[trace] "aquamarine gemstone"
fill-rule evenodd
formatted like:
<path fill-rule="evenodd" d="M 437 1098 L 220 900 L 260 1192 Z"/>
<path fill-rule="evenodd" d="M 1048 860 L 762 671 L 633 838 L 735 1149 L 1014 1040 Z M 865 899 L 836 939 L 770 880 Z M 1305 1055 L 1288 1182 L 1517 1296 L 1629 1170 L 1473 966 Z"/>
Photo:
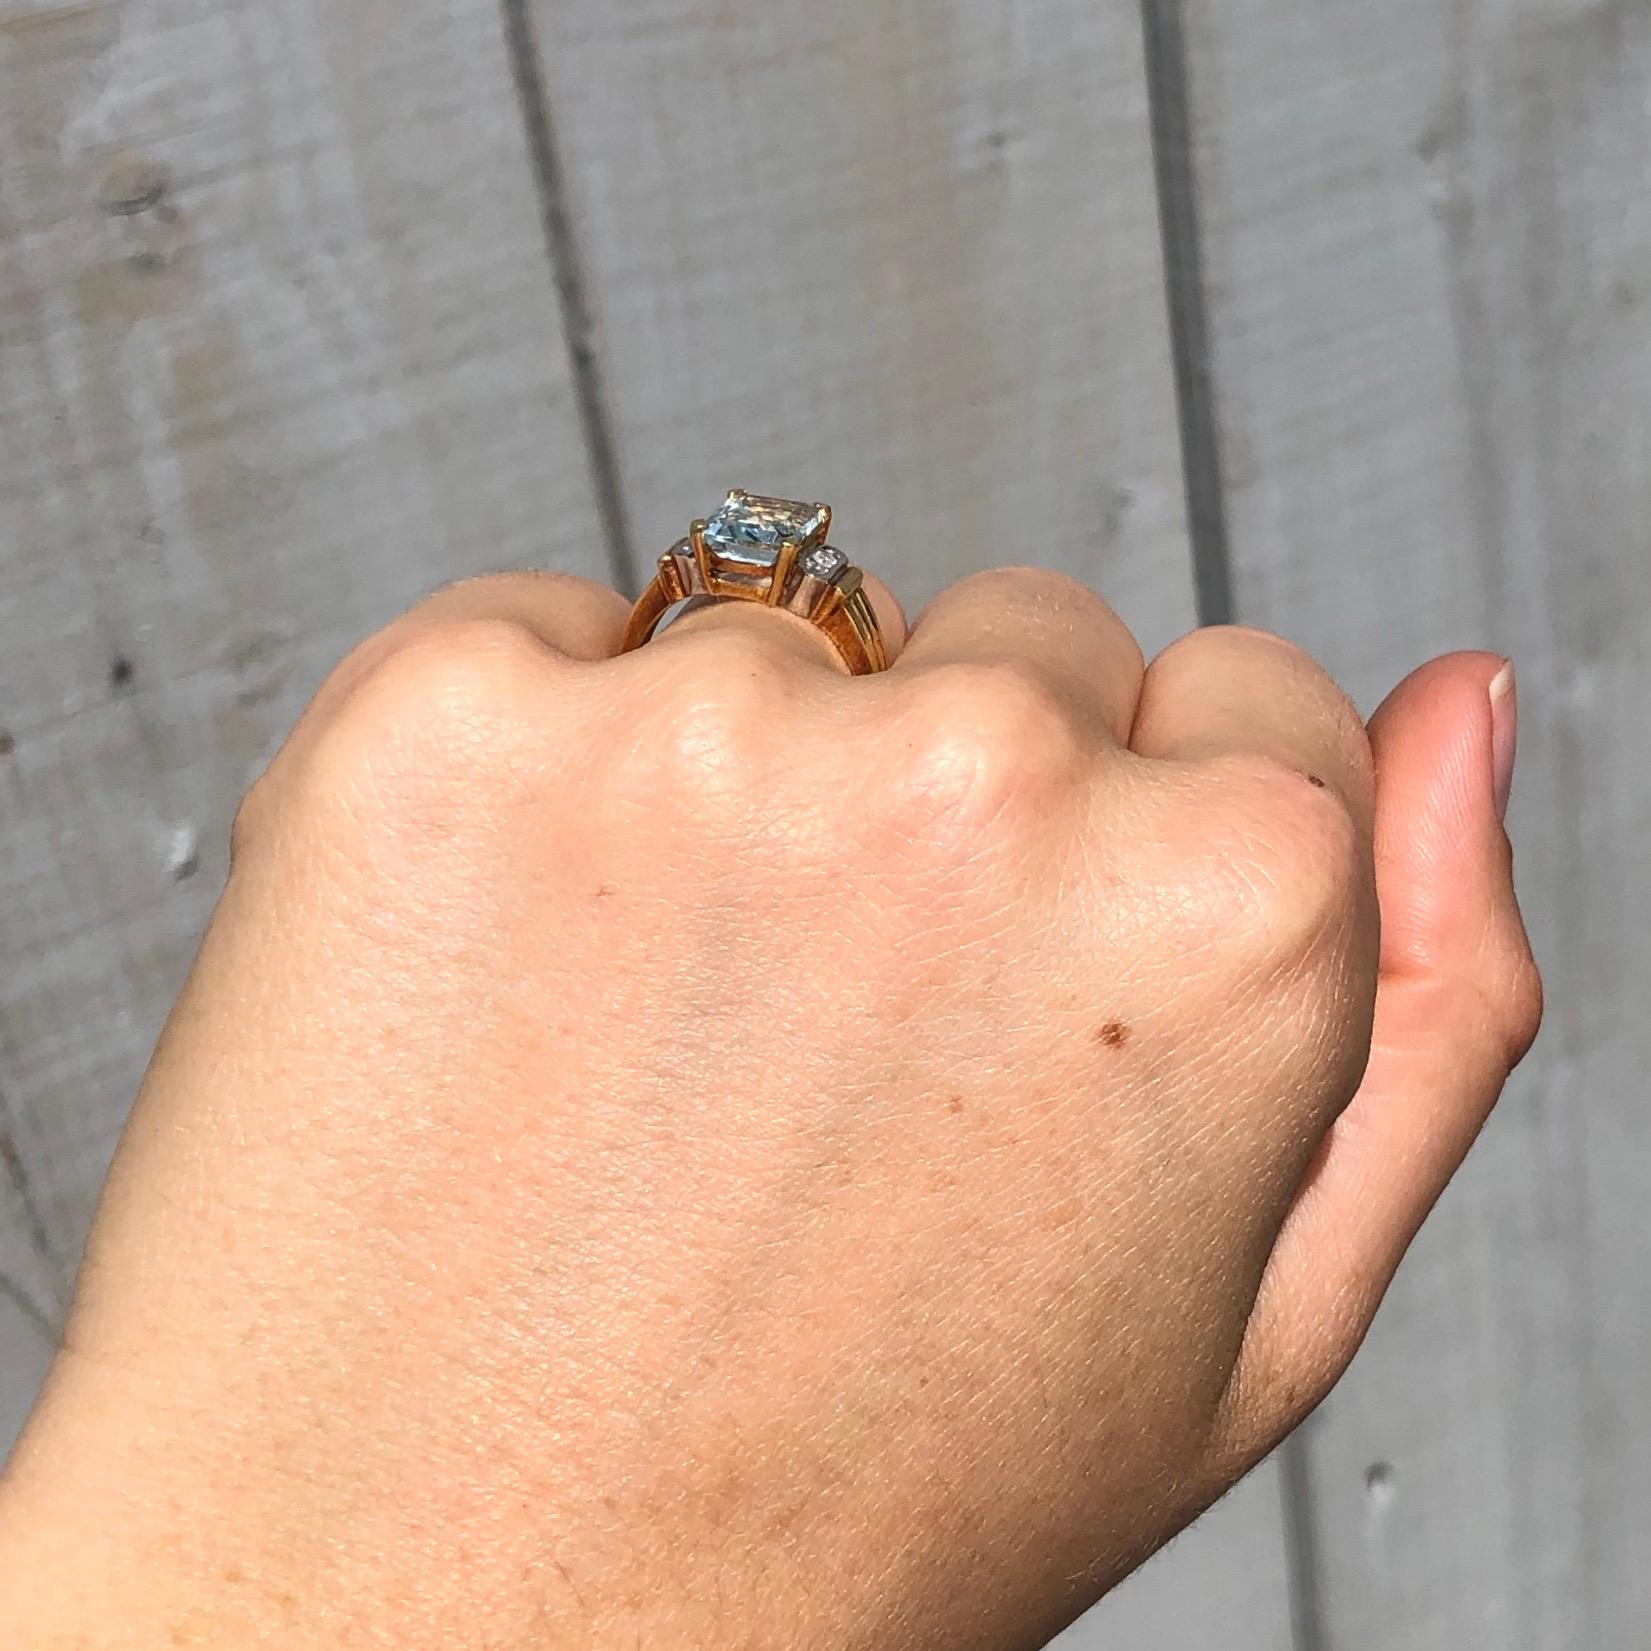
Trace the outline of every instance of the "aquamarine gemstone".
<path fill-rule="evenodd" d="M 759 567 L 775 567 L 783 547 L 802 544 L 820 533 L 825 521 L 823 506 L 765 497 L 731 494 L 719 511 L 707 521 L 704 536 L 706 543 L 731 559 Z"/>

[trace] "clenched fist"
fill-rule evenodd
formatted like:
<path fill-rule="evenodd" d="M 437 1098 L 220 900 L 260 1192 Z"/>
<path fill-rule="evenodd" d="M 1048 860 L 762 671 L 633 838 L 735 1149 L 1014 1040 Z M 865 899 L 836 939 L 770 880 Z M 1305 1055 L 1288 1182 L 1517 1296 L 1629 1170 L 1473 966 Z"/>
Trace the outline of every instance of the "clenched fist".
<path fill-rule="evenodd" d="M 896 663 L 885 675 L 850 679 L 807 624 L 738 604 L 697 612 L 636 653 L 614 658 L 626 611 L 614 593 L 558 576 L 508 576 L 450 588 L 358 650 L 330 679 L 242 810 L 230 882 L 144 1085 L 96 1223 L 64 1349 L 0 1494 L 0 1613 L 10 1646 L 478 1648 L 1015 1648 L 1037 1646 L 1218 1496 L 1310 1411 L 1352 1357 L 1401 1254 L 1535 1032 L 1541 996 L 1515 904 L 1500 814 L 1512 758 L 1512 678 L 1491 655 L 1453 655 L 1410 678 L 1366 730 L 1334 683 L 1289 644 L 1243 629 L 1197 632 L 1150 665 L 1102 602 L 1056 575 L 1006 570 L 952 587 L 910 634 L 878 592 Z"/>

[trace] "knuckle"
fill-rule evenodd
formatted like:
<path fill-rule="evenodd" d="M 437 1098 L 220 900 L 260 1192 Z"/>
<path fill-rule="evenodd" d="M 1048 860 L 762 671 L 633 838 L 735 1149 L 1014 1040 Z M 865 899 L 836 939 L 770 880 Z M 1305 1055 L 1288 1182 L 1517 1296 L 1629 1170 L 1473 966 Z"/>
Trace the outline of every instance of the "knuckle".
<path fill-rule="evenodd" d="M 1080 617 L 1085 629 L 1105 637 L 1094 646 L 1118 661 L 1127 661 L 1132 673 L 1138 676 L 1146 666 L 1138 640 L 1118 613 L 1088 585 L 1068 574 L 1048 568 L 1025 565 L 1009 565 L 977 572 L 960 579 L 945 595 L 946 601 L 959 598 L 994 613 L 1014 613 L 1029 617 L 1058 616 L 1065 624 Z"/>
<path fill-rule="evenodd" d="M 958 837 L 973 841 L 985 830 L 1017 830 L 1046 815 L 1082 775 L 1086 757 L 1084 738 L 1073 712 L 1054 685 L 1031 664 L 998 660 L 930 666 L 913 680 L 896 742 L 895 805 L 903 823 L 926 836 Z"/>
<path fill-rule="evenodd" d="M 530 767 L 529 754 L 543 749 L 547 725 L 541 696 L 547 681 L 554 681 L 555 661 L 529 629 L 504 618 L 429 619 L 370 644 L 342 705 L 321 730 L 304 765 L 308 790 L 360 798 L 376 797 L 397 807 L 425 806 L 458 790 L 481 801 L 523 783 Z"/>
<path fill-rule="evenodd" d="M 1350 700 L 1325 667 L 1306 649 L 1283 635 L 1258 627 L 1241 624 L 1227 624 L 1201 628 L 1178 640 L 1166 652 L 1166 657 L 1176 656 L 1183 648 L 1203 653 L 1213 647 L 1225 658 L 1240 661 L 1266 661 L 1268 670 L 1275 671 L 1303 689 L 1311 691 L 1320 708 L 1327 711 L 1334 707 L 1362 730 L 1362 722 Z"/>
<path fill-rule="evenodd" d="M 1181 640 L 1185 642 L 1211 638 L 1236 647 L 1274 650 L 1282 657 L 1319 675 L 1323 674 L 1320 667 L 1304 649 L 1280 634 L 1258 626 L 1236 623 L 1209 626 Z"/>
<path fill-rule="evenodd" d="M 1325 678 L 1322 669 L 1303 649 L 1276 633 L 1243 624 L 1201 625 L 1170 642 L 1153 661 L 1155 669 L 1172 673 L 1180 669 L 1207 670 L 1216 663 L 1228 669 L 1263 662 L 1293 678 L 1304 672 L 1315 678 Z"/>
<path fill-rule="evenodd" d="M 416 738 L 426 730 L 444 745 L 456 736 L 466 748 L 485 746 L 489 736 L 509 732 L 523 719 L 526 708 L 554 667 L 554 660 L 527 628 L 505 618 L 466 618 L 431 620 L 410 628 L 405 636 L 386 648 L 356 683 L 346 717 L 380 738 Z"/>
<path fill-rule="evenodd" d="M 445 616 L 427 618 L 415 624 L 387 650 L 378 667 L 378 674 L 391 676 L 410 693 L 437 700 L 468 696 L 481 703 L 515 687 L 531 670 L 542 672 L 554 658 L 527 626 L 504 616 Z"/>
<path fill-rule="evenodd" d="M 1069 576 L 1052 570 L 1031 565 L 1006 564 L 974 571 L 960 578 L 950 587 L 953 592 L 977 593 L 996 600 L 1006 596 L 1020 596 L 1063 593 L 1087 589 Z"/>
<path fill-rule="evenodd" d="M 652 795 L 684 795 L 703 802 L 715 796 L 749 798 L 770 770 L 794 698 L 791 679 L 797 663 L 758 628 L 726 626 L 683 636 L 641 658 L 645 664 L 641 701 L 617 783 L 624 795 L 638 789 Z"/>
<path fill-rule="evenodd" d="M 786 689 L 799 665 L 793 641 L 780 627 L 786 623 L 784 616 L 736 611 L 739 605 L 730 603 L 701 615 L 692 615 L 682 629 L 670 632 L 670 645 L 637 655 L 642 664 L 663 678 L 665 692 L 701 696 L 726 692 L 732 706 L 746 708 L 763 703 L 759 698 Z"/>
<path fill-rule="evenodd" d="M 1233 961 L 1241 969 L 1270 971 L 1300 963 L 1346 941 L 1353 929 L 1364 887 L 1360 833 L 1350 809 L 1336 792 L 1316 787 L 1290 765 L 1263 758 L 1225 759 L 1205 865 L 1214 875 L 1218 909 Z"/>
<path fill-rule="evenodd" d="M 1099 603 L 1099 599 L 1086 585 L 1069 575 L 1052 569 L 1029 565 L 1010 564 L 982 570 L 963 576 L 952 588 L 956 591 L 978 594 L 1000 605 L 1006 597 L 1020 603 L 1058 600 L 1063 602 L 1080 601 Z"/>

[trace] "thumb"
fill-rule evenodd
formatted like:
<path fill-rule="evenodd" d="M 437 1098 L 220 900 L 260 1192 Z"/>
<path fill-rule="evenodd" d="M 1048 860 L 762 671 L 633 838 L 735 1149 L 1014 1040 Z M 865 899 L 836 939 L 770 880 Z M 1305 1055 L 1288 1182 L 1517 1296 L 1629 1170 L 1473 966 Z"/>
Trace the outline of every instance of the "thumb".
<path fill-rule="evenodd" d="M 1227 1402 L 1236 1447 L 1248 1456 L 1263 1453 L 1317 1404 L 1350 1363 L 1410 1242 L 1473 1143 L 1507 1078 L 1534 1041 L 1541 1015 L 1541 985 L 1515 897 L 1510 846 L 1503 826 L 1516 744 L 1517 694 L 1511 665 L 1492 655 L 1468 652 L 1439 659 L 1406 678 L 1369 725 L 1377 776 L 1375 831 L 1376 880 L 1383 932 L 1372 1058 L 1358 1095 L 1329 1132 L 1296 1198 L 1270 1259 Z"/>

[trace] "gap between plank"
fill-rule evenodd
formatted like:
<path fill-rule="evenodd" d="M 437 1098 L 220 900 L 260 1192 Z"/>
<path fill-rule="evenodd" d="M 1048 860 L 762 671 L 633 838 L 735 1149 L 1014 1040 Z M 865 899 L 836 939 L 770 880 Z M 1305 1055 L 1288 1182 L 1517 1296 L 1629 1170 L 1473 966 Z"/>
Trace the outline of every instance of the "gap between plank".
<path fill-rule="evenodd" d="M 51 1292 L 50 1306 L 60 1322 L 67 1310 L 69 1288 L 46 1221 L 36 1196 L 28 1165 L 18 1147 L 5 1091 L 0 1088 L 0 1165 L 12 1186 L 25 1238 L 45 1272 L 47 1289 Z M 18 1299 L 22 1287 L 17 1286 L 7 1293 Z M 40 1313 L 39 1306 L 30 1299 L 25 1304 Z"/>
<path fill-rule="evenodd" d="M 1237 618 L 1227 519 L 1218 415 L 1213 377 L 1189 74 L 1181 0 L 1142 0 L 1142 20 L 1152 139 L 1189 532 L 1198 616 L 1202 624 L 1229 624 Z M 1325 1651 L 1326 1641 L 1308 1439 L 1300 1430 L 1279 1448 L 1282 1519 L 1293 1651 Z"/>
<path fill-rule="evenodd" d="M 58 1336 L 57 1328 L 47 1314 L 24 1289 L 19 1283 L 4 1273 L 0 1273 L 0 1298 L 10 1301 L 27 1323 L 37 1332 L 48 1351 L 56 1347 Z"/>
<path fill-rule="evenodd" d="M 1294 1651 L 1325 1651 L 1328 1643 L 1323 1613 L 1315 1502 L 1312 1488 L 1309 1438 L 1305 1427 L 1286 1440 L 1279 1450 L 1285 1554 L 1290 1594 L 1290 1613 Z"/>
<path fill-rule="evenodd" d="M 1154 157 L 1186 499 L 1198 614 L 1203 624 L 1230 623 L 1235 613 L 1217 423 L 1211 379 L 1208 324 L 1190 130 L 1184 41 L 1179 0 L 1141 0 Z M 579 415 L 615 581 L 632 594 L 640 586 L 618 472 L 616 445 L 594 345 L 594 325 L 578 260 L 560 158 L 548 106 L 529 0 L 501 0 L 508 49 L 532 163 L 547 251 L 553 270 L 577 395 Z M 1299 1434 L 1281 1448 L 1285 1537 L 1291 1585 L 1291 1614 L 1296 1651 L 1322 1651 L 1323 1640 L 1306 1446 Z"/>
<path fill-rule="evenodd" d="M 1151 128 L 1188 522 L 1198 614 L 1202 624 L 1231 624 L 1235 615 L 1218 425 L 1212 381 L 1208 322 L 1181 0 L 1142 0 L 1142 19 Z"/>
<path fill-rule="evenodd" d="M 529 151 L 545 243 L 555 283 L 577 400 L 577 409 L 609 561 L 616 584 L 630 597 L 641 587 L 618 468 L 616 441 L 595 346 L 595 323 L 587 298 L 569 210 L 565 180 L 552 121 L 530 0 L 501 0 L 506 43 Z"/>

